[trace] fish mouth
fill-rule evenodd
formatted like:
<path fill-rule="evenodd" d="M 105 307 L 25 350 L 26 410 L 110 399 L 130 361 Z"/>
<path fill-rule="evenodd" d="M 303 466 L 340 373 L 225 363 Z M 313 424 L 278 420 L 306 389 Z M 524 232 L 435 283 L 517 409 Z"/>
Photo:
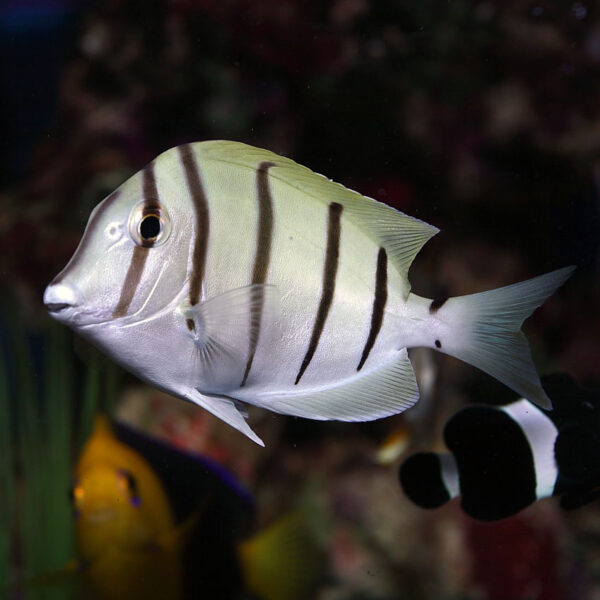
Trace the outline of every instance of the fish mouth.
<path fill-rule="evenodd" d="M 44 304 L 52 318 L 71 326 L 79 327 L 83 325 L 94 324 L 105 318 L 96 311 L 87 306 L 84 298 L 80 291 L 75 287 L 61 282 L 52 282 L 46 289 L 44 293 L 43 300 Z"/>
<path fill-rule="evenodd" d="M 44 292 L 43 301 L 51 315 L 56 318 L 63 318 L 70 309 L 74 309 L 81 304 L 81 294 L 74 288 L 61 282 L 53 282 L 47 286 Z"/>
<path fill-rule="evenodd" d="M 71 305 L 67 303 L 53 303 L 51 302 L 46 304 L 46 307 L 50 313 L 59 313 L 66 309 L 71 307 L 73 305 Z"/>
<path fill-rule="evenodd" d="M 104 323 L 106 321 L 106 317 L 90 309 L 83 309 L 82 307 L 64 302 L 46 302 L 45 305 L 50 316 L 54 319 L 62 323 L 77 329 L 82 329 L 87 327 Z"/>

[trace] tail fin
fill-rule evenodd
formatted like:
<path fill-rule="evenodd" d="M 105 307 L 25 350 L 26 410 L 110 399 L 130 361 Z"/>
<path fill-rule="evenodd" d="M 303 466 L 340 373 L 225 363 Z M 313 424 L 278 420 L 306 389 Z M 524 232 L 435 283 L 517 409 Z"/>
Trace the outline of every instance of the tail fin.
<path fill-rule="evenodd" d="M 570 266 L 526 281 L 485 292 L 450 299 L 439 309 L 438 316 L 449 329 L 448 340 L 444 340 L 442 351 L 474 365 L 502 382 L 522 396 L 543 408 L 552 408 L 551 403 L 542 387 L 532 359 L 528 342 L 520 328 L 524 320 L 554 292 L 570 275 L 575 267 Z"/>

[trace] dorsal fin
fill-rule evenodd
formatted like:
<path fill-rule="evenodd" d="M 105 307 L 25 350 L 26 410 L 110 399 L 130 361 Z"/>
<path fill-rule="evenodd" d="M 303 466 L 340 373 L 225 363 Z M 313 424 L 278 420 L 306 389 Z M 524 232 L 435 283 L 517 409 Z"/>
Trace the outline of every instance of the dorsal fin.
<path fill-rule="evenodd" d="M 409 268 L 416 255 L 427 241 L 440 230 L 435 227 L 384 204 L 345 187 L 289 159 L 271 152 L 233 141 L 208 141 L 194 144 L 194 149 L 198 154 L 200 159 L 211 159 L 253 169 L 263 161 L 275 163 L 269 172 L 270 179 L 278 179 L 310 196 L 316 201 L 326 204 L 334 202 L 344 205 L 344 217 L 353 222 L 380 246 L 384 247 L 391 262 L 403 277 L 407 278 Z"/>

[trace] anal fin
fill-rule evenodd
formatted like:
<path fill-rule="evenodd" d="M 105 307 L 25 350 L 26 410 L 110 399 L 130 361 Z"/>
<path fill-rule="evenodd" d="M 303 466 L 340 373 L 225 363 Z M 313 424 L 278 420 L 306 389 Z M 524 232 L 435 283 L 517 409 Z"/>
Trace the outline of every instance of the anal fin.
<path fill-rule="evenodd" d="M 407 350 L 402 348 L 394 361 L 374 371 L 356 377 L 347 383 L 334 387 L 313 391 L 262 395 L 261 404 L 271 410 L 284 414 L 319 420 L 360 421 L 370 421 L 402 412 L 414 405 L 419 398 L 419 391 Z"/>

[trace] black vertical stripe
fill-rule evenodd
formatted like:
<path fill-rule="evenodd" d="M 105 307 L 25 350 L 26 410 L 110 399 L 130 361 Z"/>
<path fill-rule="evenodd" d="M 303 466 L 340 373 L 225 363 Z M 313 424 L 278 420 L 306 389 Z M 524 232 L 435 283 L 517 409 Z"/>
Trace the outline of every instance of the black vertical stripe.
<path fill-rule="evenodd" d="M 127 273 L 121 291 L 120 297 L 117 305 L 112 315 L 112 318 L 118 318 L 126 315 L 135 294 L 137 288 L 141 279 L 149 249 L 149 247 L 135 245 Z"/>
<path fill-rule="evenodd" d="M 191 145 L 187 144 L 178 147 L 179 156 L 184 168 L 187 184 L 194 206 L 196 220 L 194 248 L 192 262 L 192 271 L 190 283 L 189 301 L 192 306 L 199 302 L 205 273 L 209 234 L 209 207 Z"/>
<path fill-rule="evenodd" d="M 258 205 L 258 221 L 257 242 L 253 273 L 252 284 L 264 284 L 266 280 L 269 266 L 272 239 L 273 219 L 272 199 L 269 186 L 268 175 L 268 169 L 275 164 L 271 162 L 263 162 L 258 165 L 256 176 L 256 189 Z M 241 386 L 245 385 L 252 365 L 258 342 L 262 317 L 264 297 L 263 287 L 259 287 L 255 289 L 250 315 L 250 333 L 248 358 Z"/>
<path fill-rule="evenodd" d="M 445 296 L 432 300 L 429 307 L 429 312 L 433 314 L 434 313 L 438 311 L 445 303 L 448 299 L 448 298 L 449 297 Z"/>
<path fill-rule="evenodd" d="M 159 201 L 158 193 L 154 171 L 154 163 L 150 163 L 143 171 L 143 194 L 145 207 L 152 205 L 157 201 Z"/>
<path fill-rule="evenodd" d="M 371 319 L 371 324 L 369 334 L 363 350 L 361 358 L 356 371 L 360 371 L 368 357 L 370 352 L 374 345 L 382 325 L 385 307 L 387 299 L 387 254 L 384 248 L 380 247 L 378 254 L 376 272 L 375 291 Z"/>
<path fill-rule="evenodd" d="M 135 246 L 132 255 L 128 270 L 123 284 L 119 300 L 112 314 L 112 318 L 118 318 L 126 315 L 134 297 L 142 276 L 149 250 L 153 243 L 147 243 L 142 246 Z M 144 207 L 143 211 L 152 210 L 160 202 L 159 199 L 154 170 L 154 163 L 150 163 L 143 171 L 143 191 Z"/>
<path fill-rule="evenodd" d="M 310 363 L 318 345 L 334 295 L 339 256 L 339 249 L 341 226 L 342 205 L 336 202 L 329 204 L 327 245 L 323 275 L 322 293 L 309 345 L 305 356 L 295 381 L 297 385 L 303 374 Z"/>

